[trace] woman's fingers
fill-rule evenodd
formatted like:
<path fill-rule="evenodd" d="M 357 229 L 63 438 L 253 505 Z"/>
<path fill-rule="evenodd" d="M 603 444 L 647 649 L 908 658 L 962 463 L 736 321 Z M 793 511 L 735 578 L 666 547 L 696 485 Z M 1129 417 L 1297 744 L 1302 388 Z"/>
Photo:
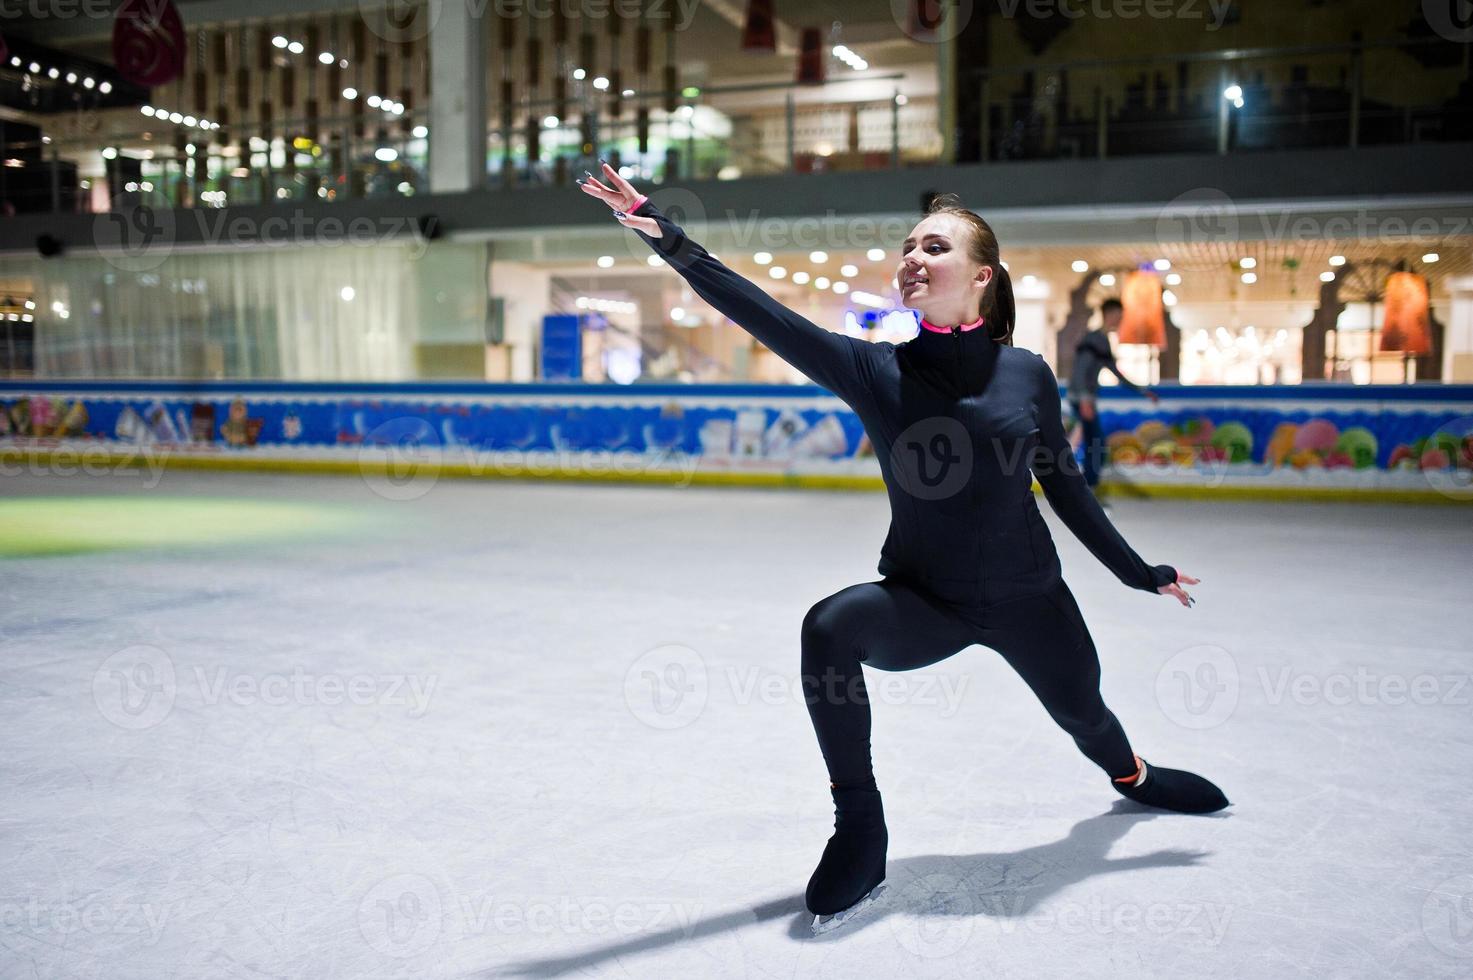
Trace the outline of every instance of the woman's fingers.
<path fill-rule="evenodd" d="M 603 172 L 618 191 L 631 201 L 637 198 L 638 194 L 633 187 L 618 171 L 605 161 L 601 161 Z"/>
<path fill-rule="evenodd" d="M 1175 584 L 1169 584 L 1159 588 L 1160 594 L 1174 596 L 1185 606 L 1190 607 L 1195 601 L 1195 599 Z"/>
<path fill-rule="evenodd" d="M 579 182 L 579 186 L 587 193 L 599 198 L 612 206 L 618 206 L 620 202 L 620 195 L 602 184 L 593 178 L 585 177 Z"/>
<path fill-rule="evenodd" d="M 653 238 L 660 238 L 659 225 L 651 218 L 629 214 L 621 212 L 616 212 L 615 218 L 626 227 L 634 228 Z"/>

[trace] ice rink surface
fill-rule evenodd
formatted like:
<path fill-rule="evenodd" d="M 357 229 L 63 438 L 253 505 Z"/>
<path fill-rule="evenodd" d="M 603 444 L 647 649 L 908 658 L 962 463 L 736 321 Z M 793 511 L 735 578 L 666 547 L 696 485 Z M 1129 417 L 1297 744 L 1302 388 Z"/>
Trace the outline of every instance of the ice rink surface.
<path fill-rule="evenodd" d="M 3 478 L 0 513 L 43 497 L 132 520 L 122 498 L 182 514 L 167 544 L 0 559 L 0 978 L 738 977 L 1467 977 L 1473 974 L 1473 646 L 1468 623 L 1473 526 L 1466 508 L 1122 500 L 1113 519 L 1143 557 L 1201 577 L 1194 609 L 1120 585 L 1044 510 L 1104 664 L 1103 693 L 1142 756 L 1213 778 L 1235 805 L 1207 818 L 1148 811 L 1119 797 L 993 651 L 977 646 L 913 674 L 867 672 L 875 713 L 874 754 L 890 830 L 889 895 L 835 934 L 811 939 L 801 893 L 833 825 L 827 780 L 797 685 L 800 620 L 816 600 L 871 579 L 888 518 L 884 494 L 441 481 L 413 501 L 387 501 L 360 479 L 168 472 L 156 488 L 135 476 Z"/>

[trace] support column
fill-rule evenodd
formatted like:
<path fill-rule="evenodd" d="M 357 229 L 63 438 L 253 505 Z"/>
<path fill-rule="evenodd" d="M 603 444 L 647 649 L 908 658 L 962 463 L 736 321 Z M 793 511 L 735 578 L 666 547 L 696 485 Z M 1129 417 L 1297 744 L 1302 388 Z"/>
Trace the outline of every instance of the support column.
<path fill-rule="evenodd" d="M 1445 285 L 1452 299 L 1446 308 L 1442 377 L 1443 382 L 1473 383 L 1473 275 L 1449 279 Z"/>
<path fill-rule="evenodd" d="M 1016 314 L 1013 338 L 1014 346 L 1030 350 L 1040 355 L 1051 365 L 1056 363 L 1055 334 L 1048 324 L 1048 300 L 1050 293 L 1049 285 L 1040 278 L 1026 284 L 1021 277 L 1013 281 Z"/>
<path fill-rule="evenodd" d="M 537 362 L 541 341 L 543 316 L 551 311 L 551 273 L 523 263 L 497 260 L 493 258 L 490 268 L 490 293 L 493 298 L 500 297 L 503 301 L 504 344 L 510 356 L 510 382 L 529 382 L 537 380 Z"/>
<path fill-rule="evenodd" d="M 481 12 L 484 5 L 453 2 L 443 4 L 429 39 L 431 66 L 431 99 L 429 128 L 430 186 L 432 193 L 460 193 L 485 187 L 487 134 L 485 87 L 485 43 Z"/>

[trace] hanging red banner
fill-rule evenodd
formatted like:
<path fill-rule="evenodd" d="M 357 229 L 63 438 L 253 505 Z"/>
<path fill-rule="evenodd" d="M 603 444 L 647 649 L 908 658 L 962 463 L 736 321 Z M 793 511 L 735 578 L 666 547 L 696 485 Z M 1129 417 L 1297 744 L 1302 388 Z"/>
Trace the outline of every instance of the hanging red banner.
<path fill-rule="evenodd" d="M 1429 291 L 1425 277 L 1409 272 L 1392 272 L 1388 278 L 1385 287 L 1385 313 L 1379 349 L 1384 352 L 1398 351 L 1424 356 L 1432 351 L 1429 311 Z"/>
<path fill-rule="evenodd" d="M 911 0 L 909 9 L 908 32 L 913 38 L 934 34 L 941 25 L 944 12 L 941 0 Z"/>
<path fill-rule="evenodd" d="M 112 48 L 116 67 L 121 76 L 131 82 L 150 87 L 166 84 L 182 75 L 185 63 L 186 43 L 182 20 L 172 0 L 124 0 L 115 17 Z"/>
<path fill-rule="evenodd" d="M 772 0 L 748 0 L 748 4 L 741 42 L 741 50 L 750 52 L 759 51 L 774 53 L 776 49 Z"/>
<path fill-rule="evenodd" d="M 822 84 L 825 80 L 825 54 L 821 29 L 817 27 L 804 27 L 801 33 L 799 60 L 796 80 L 797 84 L 814 85 Z"/>
<path fill-rule="evenodd" d="M 1127 275 L 1122 291 L 1123 314 L 1119 329 L 1119 339 L 1121 343 L 1153 345 L 1159 347 L 1165 346 L 1165 315 L 1162 289 L 1160 280 L 1153 272 L 1135 271 Z"/>

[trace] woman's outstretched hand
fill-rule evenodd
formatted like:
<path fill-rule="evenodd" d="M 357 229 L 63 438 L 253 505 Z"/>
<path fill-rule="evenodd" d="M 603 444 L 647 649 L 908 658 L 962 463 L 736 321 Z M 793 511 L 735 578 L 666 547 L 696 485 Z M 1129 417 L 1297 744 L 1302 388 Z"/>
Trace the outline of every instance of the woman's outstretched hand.
<path fill-rule="evenodd" d="M 608 183 L 604 183 L 587 171 L 577 181 L 583 192 L 602 200 L 613 209 L 615 218 L 626 227 L 632 228 L 656 239 L 660 236 L 659 226 L 652 218 L 633 215 L 629 213 L 641 197 L 640 193 L 612 167 L 606 161 L 600 160 L 601 174 Z"/>
<path fill-rule="evenodd" d="M 1193 585 L 1199 584 L 1200 580 L 1189 576 L 1182 572 L 1178 571 L 1178 582 L 1158 587 L 1158 593 L 1165 595 L 1172 595 L 1179 599 L 1183 605 L 1190 607 L 1196 600 L 1181 588 L 1181 584 Z"/>

